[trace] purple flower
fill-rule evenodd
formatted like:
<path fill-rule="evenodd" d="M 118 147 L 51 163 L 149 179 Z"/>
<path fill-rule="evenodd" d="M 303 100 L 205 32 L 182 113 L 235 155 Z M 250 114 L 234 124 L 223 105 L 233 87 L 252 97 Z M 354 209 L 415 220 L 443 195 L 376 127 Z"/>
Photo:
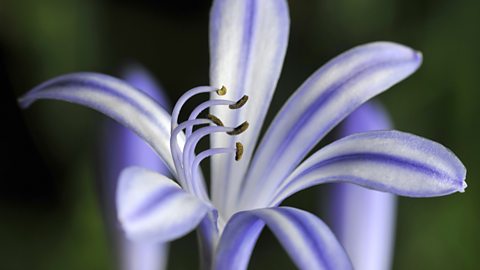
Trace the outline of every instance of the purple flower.
<path fill-rule="evenodd" d="M 356 270 L 375 270 L 390 269 L 394 238 L 394 233 L 396 210 L 396 196 L 391 194 L 363 188 L 359 186 L 341 183 L 334 185 L 331 196 L 330 208 L 332 223 L 332 229 L 349 256 Z M 340 136 L 346 136 L 360 132 L 391 129 L 391 122 L 386 112 L 377 102 L 367 102 L 347 117 L 340 127 Z"/>
<path fill-rule="evenodd" d="M 302 269 L 351 269 L 350 261 L 333 234 L 323 222 L 309 212 L 289 207 L 278 207 L 284 199 L 297 192 L 314 185 L 330 182 L 349 182 L 373 189 L 414 197 L 438 196 L 465 190 L 465 168 L 455 155 L 440 144 L 409 134 L 397 131 L 379 131 L 351 135 L 335 142 L 307 157 L 308 153 L 332 128 L 364 102 L 412 74 L 421 64 L 421 54 L 405 46 L 388 42 L 376 42 L 357 47 L 337 57 L 318 70 L 293 94 L 274 119 L 253 154 L 265 116 L 279 76 L 287 46 L 289 23 L 287 2 L 283 0 L 215 0 L 210 21 L 211 85 L 196 87 L 186 92 L 177 102 L 171 115 L 149 97 L 122 81 L 106 75 L 91 73 L 78 73 L 57 77 L 38 86 L 20 100 L 24 107 L 38 99 L 59 99 L 88 106 L 106 114 L 130 128 L 151 145 L 168 167 L 175 181 L 156 172 L 137 167 L 129 167 L 121 173 L 117 196 L 118 216 L 128 237 L 137 241 L 166 242 L 179 238 L 198 227 L 204 267 L 215 269 L 245 269 L 258 236 L 265 225 L 270 228 L 297 266 Z M 185 102 L 199 93 L 210 93 L 211 99 L 197 106 L 185 121 L 178 123 L 178 115 Z M 205 181 L 199 166 L 202 160 L 212 156 L 210 181 Z M 211 139 L 211 148 L 197 154 L 195 148 L 200 139 L 209 135 Z M 198 115 L 207 108 L 212 113 L 204 117 Z"/>

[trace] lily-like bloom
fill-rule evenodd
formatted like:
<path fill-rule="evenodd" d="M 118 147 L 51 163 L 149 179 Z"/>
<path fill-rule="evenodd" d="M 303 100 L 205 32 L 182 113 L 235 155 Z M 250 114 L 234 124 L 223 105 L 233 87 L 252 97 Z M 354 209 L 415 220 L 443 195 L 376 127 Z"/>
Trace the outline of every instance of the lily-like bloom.
<path fill-rule="evenodd" d="M 130 166 L 139 166 L 156 171 L 165 175 L 169 175 L 168 168 L 159 159 L 155 152 L 140 138 L 130 130 L 118 124 L 111 121 L 105 121 L 102 127 L 102 142 L 101 147 L 102 157 L 99 162 L 99 168 L 102 204 L 106 218 L 108 231 L 111 233 L 117 249 L 116 256 L 120 270 L 158 270 L 165 269 L 167 261 L 167 256 L 168 244 L 156 243 L 137 241 L 132 241 L 126 238 L 116 216 L 116 193 L 118 177 L 123 169 Z M 146 69 L 138 65 L 129 65 L 122 73 L 122 77 L 131 85 L 143 91 L 150 96 L 161 106 L 168 111 L 170 111 L 168 101 L 161 88 L 155 80 Z"/>
<path fill-rule="evenodd" d="M 356 270 L 379 270 L 391 268 L 394 238 L 397 197 L 392 194 L 366 189 L 359 186 L 340 183 L 333 186 L 330 203 L 330 212 L 332 224 L 332 229 L 349 256 Z M 361 132 L 392 129 L 392 125 L 387 113 L 379 103 L 367 102 L 346 118 L 340 126 L 339 132 L 341 137 Z"/>
<path fill-rule="evenodd" d="M 254 152 L 263 122 L 279 76 L 287 46 L 289 23 L 288 7 L 285 0 L 215 0 L 211 12 L 210 25 L 211 85 L 193 88 L 180 97 L 170 115 L 149 97 L 122 81 L 106 75 L 91 73 L 79 73 L 60 76 L 39 85 L 20 100 L 24 107 L 39 99 L 59 99 L 84 105 L 105 113 L 136 132 L 159 154 L 168 167 L 175 180 L 146 169 L 135 167 L 124 170 L 121 176 L 117 196 L 118 216 L 128 237 L 141 241 L 166 242 L 180 237 L 198 227 L 204 267 L 214 269 L 245 269 L 258 236 L 265 225 L 269 226 L 299 269 L 350 269 L 351 265 L 347 255 L 327 226 L 314 215 L 299 209 L 279 206 L 284 199 L 297 192 L 318 184 L 330 182 L 347 182 L 378 190 L 411 197 L 427 197 L 444 195 L 465 190 L 465 167 L 453 153 L 438 143 L 399 131 L 381 131 L 355 134 L 336 141 L 307 157 L 308 153 L 332 128 L 364 102 L 412 74 L 421 64 L 421 55 L 409 48 L 395 43 L 379 42 L 356 47 L 332 60 L 314 73 L 289 99 L 272 122 Z M 180 111 L 187 100 L 200 93 L 210 93 L 211 99 L 197 106 L 184 121 L 178 122 Z M 210 181 L 205 181 L 199 166 L 203 159 L 212 156 Z M 210 134 L 211 148 L 196 154 L 195 149 L 198 141 Z M 200 112 L 210 109 L 210 115 L 201 118 Z"/>

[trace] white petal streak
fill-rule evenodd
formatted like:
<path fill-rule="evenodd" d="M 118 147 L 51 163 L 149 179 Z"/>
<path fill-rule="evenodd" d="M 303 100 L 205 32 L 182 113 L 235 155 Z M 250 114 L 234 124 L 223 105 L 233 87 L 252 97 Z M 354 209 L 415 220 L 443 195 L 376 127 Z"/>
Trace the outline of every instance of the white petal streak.
<path fill-rule="evenodd" d="M 119 219 L 128 238 L 135 241 L 158 242 L 164 242 L 173 240 L 186 234 L 195 228 L 205 216 L 211 207 L 191 194 L 185 192 L 172 180 L 160 174 L 138 167 L 131 167 L 124 170 L 120 176 L 117 194 L 117 206 Z"/>
<path fill-rule="evenodd" d="M 244 201 L 248 203 L 252 198 L 248 196 L 254 194 L 259 197 L 254 191 L 260 184 L 264 190 L 271 190 L 291 172 L 317 143 L 335 126 L 344 118 L 364 102 L 402 80 L 414 72 L 419 66 L 421 62 L 421 55 L 410 48 L 398 44 L 387 42 L 376 42 L 353 48 L 332 60 L 317 71 L 301 86 L 287 102 L 275 118 L 259 146 L 248 175 Z"/>
<path fill-rule="evenodd" d="M 250 127 L 248 131 L 235 138 L 223 135 L 212 135 L 212 147 L 232 147 L 235 141 L 241 141 L 245 146 L 244 158 L 239 162 L 221 157 L 212 157 L 212 178 L 213 200 L 225 207 L 223 196 L 230 198 L 237 188 L 239 181 L 243 176 L 258 137 L 259 132 L 269 105 L 281 71 L 288 41 L 289 23 L 288 7 L 285 0 L 215 0 L 211 11 L 210 26 L 210 41 L 211 63 L 210 69 L 211 85 L 217 87 L 224 85 L 228 90 L 226 99 L 237 100 L 244 95 L 250 96 L 248 103 L 241 110 L 231 110 L 227 107 L 221 106 L 212 107 L 211 112 L 221 118 L 227 126 L 235 126 L 244 121 L 249 121 Z M 211 98 L 219 98 L 216 94 L 212 94 Z M 223 183 L 227 178 L 227 171 L 229 175 L 227 183 Z"/>
<path fill-rule="evenodd" d="M 171 155 L 169 142 L 170 136 L 170 115 L 151 98 L 143 92 L 116 78 L 107 75 L 94 73 L 74 73 L 57 77 L 43 83 L 32 90 L 20 99 L 20 104 L 25 108 L 35 101 L 41 99 L 55 99 L 83 105 L 89 107 L 105 114 L 131 129 L 146 141 L 161 157 L 164 162 L 168 165 L 171 172 L 176 175 Z M 184 140 L 184 136 L 181 140 L 183 148 Z"/>
<path fill-rule="evenodd" d="M 262 229 L 265 224 L 270 228 L 296 265 L 300 269 L 352 269 L 350 262 L 345 252 L 333 234 L 323 222 L 313 215 L 305 211 L 293 208 L 285 207 L 278 207 L 239 212 L 228 222 L 220 240 L 215 259 L 214 269 L 230 270 L 231 269 L 246 269 L 254 246 Z"/>
<path fill-rule="evenodd" d="M 430 197 L 446 195 L 455 192 L 463 192 L 466 187 L 465 179 L 466 173 L 465 167 L 461 162 L 450 150 L 435 142 L 410 134 L 397 131 L 371 131 L 373 132 L 359 133 L 346 137 L 327 146 L 317 152 L 301 164 L 282 184 L 278 190 L 273 205 L 277 204 L 290 195 L 300 190 L 325 182 L 349 182 L 377 190 L 410 197 Z"/>

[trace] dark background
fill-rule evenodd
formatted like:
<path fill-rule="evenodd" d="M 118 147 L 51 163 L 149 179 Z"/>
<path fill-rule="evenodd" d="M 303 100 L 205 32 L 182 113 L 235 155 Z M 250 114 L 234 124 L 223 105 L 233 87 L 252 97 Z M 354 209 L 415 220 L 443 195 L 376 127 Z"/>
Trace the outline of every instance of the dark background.
<path fill-rule="evenodd" d="M 35 269 L 113 269 L 112 257 L 96 197 L 95 162 L 99 148 L 97 133 L 103 116 L 82 107 L 53 101 L 39 103 L 22 112 L 16 104 L 16 98 L 42 81 L 61 74 L 76 71 L 96 71 L 115 75 L 126 62 L 135 61 L 144 65 L 161 81 L 171 99 L 175 100 L 187 89 L 208 83 L 208 13 L 211 1 L 190 0 L 176 1 L 146 0 L 140 1 L 46 0 L 0 0 L 0 80 L 2 132 L 2 156 L 0 186 L 0 269 L 12 270 Z M 332 57 L 358 44 L 379 40 L 390 40 L 408 45 L 423 52 L 424 64 L 418 72 L 380 97 L 391 114 L 397 129 L 417 134 L 440 142 L 454 151 L 466 165 L 468 187 L 465 193 L 438 198 L 422 199 L 400 198 L 394 264 L 394 269 L 476 269 L 480 247 L 480 188 L 478 183 L 480 155 L 479 131 L 480 69 L 480 1 L 456 0 L 330 0 L 308 1 L 290 1 L 291 33 L 285 64 L 269 117 L 273 115 L 293 91 L 315 70 Z M 253 269 L 288 269 L 294 267 L 270 233 L 262 234 L 251 263 Z M 170 265 L 172 269 L 195 269 L 197 264 L 195 235 L 190 235 L 174 243 L 171 249 Z M 322 214 L 318 201 L 325 189 L 314 188 L 294 197 L 288 203 Z"/>

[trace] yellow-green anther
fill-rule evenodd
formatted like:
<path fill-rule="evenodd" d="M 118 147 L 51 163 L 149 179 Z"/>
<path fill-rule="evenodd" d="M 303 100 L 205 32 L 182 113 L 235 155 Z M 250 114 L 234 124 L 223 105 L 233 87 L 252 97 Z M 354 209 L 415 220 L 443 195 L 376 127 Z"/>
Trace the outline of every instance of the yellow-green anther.
<path fill-rule="evenodd" d="M 211 114 L 207 114 L 207 118 L 212 121 L 212 122 L 218 126 L 224 126 L 223 122 L 217 117 L 216 116 Z"/>
<path fill-rule="evenodd" d="M 221 96 L 225 95 L 227 92 L 227 88 L 224 86 L 223 86 L 215 92 L 217 93 L 217 94 Z"/>
<path fill-rule="evenodd" d="M 239 142 L 236 142 L 236 147 L 235 160 L 238 161 L 242 158 L 244 149 L 243 145 Z"/>
<path fill-rule="evenodd" d="M 246 121 L 241 124 L 233 129 L 232 131 L 228 131 L 227 134 L 230 135 L 238 135 L 244 132 L 244 131 L 248 129 L 249 125 L 250 124 Z"/>
<path fill-rule="evenodd" d="M 242 107 L 248 100 L 248 96 L 246 95 L 245 95 L 241 98 L 234 104 L 229 105 L 229 108 L 232 109 L 238 109 Z"/>

